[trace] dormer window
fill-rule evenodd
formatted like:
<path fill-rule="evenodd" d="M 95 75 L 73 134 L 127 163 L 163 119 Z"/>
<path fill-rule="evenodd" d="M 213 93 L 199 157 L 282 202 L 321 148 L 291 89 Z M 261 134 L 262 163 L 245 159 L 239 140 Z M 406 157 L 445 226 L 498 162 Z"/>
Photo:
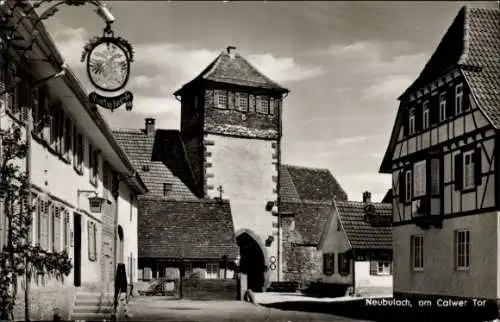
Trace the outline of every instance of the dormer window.
<path fill-rule="evenodd" d="M 462 113 L 463 109 L 463 84 L 457 84 L 455 88 L 455 114 L 459 114 Z"/>
<path fill-rule="evenodd" d="M 415 110 L 413 107 L 411 110 L 410 108 L 409 123 L 409 131 L 408 131 L 410 135 L 415 133 Z"/>
<path fill-rule="evenodd" d="M 439 118 L 440 122 L 443 122 L 446 118 L 446 92 L 442 92 L 439 96 Z"/>
<path fill-rule="evenodd" d="M 429 126 L 429 101 L 425 101 L 423 104 L 423 129 L 427 129 Z"/>
<path fill-rule="evenodd" d="M 216 106 L 219 108 L 226 109 L 227 107 L 228 100 L 227 95 L 227 91 L 223 90 L 218 90 L 216 91 L 215 100 Z"/>

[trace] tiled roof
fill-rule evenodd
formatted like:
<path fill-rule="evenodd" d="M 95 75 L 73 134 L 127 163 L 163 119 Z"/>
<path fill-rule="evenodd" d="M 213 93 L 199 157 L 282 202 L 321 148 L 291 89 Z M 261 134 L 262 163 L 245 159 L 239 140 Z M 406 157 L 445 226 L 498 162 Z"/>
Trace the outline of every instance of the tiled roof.
<path fill-rule="evenodd" d="M 342 202 L 335 202 L 340 218 L 342 226 L 353 249 L 392 249 L 392 227 L 379 227 L 373 226 L 364 220 L 366 204 L 362 202 L 352 201 Z M 392 208 L 391 204 L 373 203 L 376 209 L 377 215 L 392 217 Z"/>
<path fill-rule="evenodd" d="M 236 53 L 233 58 L 225 51 L 220 53 L 214 61 L 198 76 L 179 90 L 174 93 L 174 95 L 180 95 L 185 87 L 200 80 L 207 80 L 222 83 L 233 84 L 237 85 L 269 89 L 281 92 L 288 92 L 288 90 L 282 87 L 257 70 L 247 59 Z"/>
<path fill-rule="evenodd" d="M 332 215 L 334 210 L 332 201 L 328 202 L 311 202 L 306 201 L 294 205 L 295 235 L 299 239 L 295 241 L 299 244 L 310 245 L 318 245 L 318 244 L 328 222 L 328 220 Z"/>
<path fill-rule="evenodd" d="M 463 72 L 468 84 L 480 107 L 490 119 L 495 127 L 500 128 L 500 10 L 472 8 L 468 10 L 465 20 L 465 42 L 467 46 L 463 56 L 459 64 L 473 66 L 481 67 L 480 71 L 464 68 Z"/>
<path fill-rule="evenodd" d="M 154 135 L 147 135 L 144 130 L 138 129 L 122 129 L 113 131 L 117 140 L 132 161 L 133 164 L 144 181 L 149 191 L 148 195 L 163 196 L 163 183 L 171 184 L 171 189 L 169 193 L 166 197 L 170 199 L 182 200 L 185 199 L 198 199 L 187 186 L 192 186 L 193 178 L 180 136 L 179 132 L 175 130 L 156 130 Z M 147 169 L 143 166 L 150 167 Z"/>
<path fill-rule="evenodd" d="M 216 200 L 201 199 L 197 201 L 170 201 L 152 197 L 144 197 L 139 200 L 139 207 L 140 211 L 138 225 L 138 246 L 140 258 L 191 259 L 220 259 L 227 255 L 229 260 L 235 260 L 239 252 L 236 241 L 230 206 L 228 201 L 220 202 Z"/>
<path fill-rule="evenodd" d="M 289 165 L 281 165 L 280 188 L 282 202 L 296 202 L 299 200 L 305 201 L 326 202 L 330 202 L 335 198 L 338 200 L 347 200 L 347 194 L 340 185 L 328 169 L 309 168 Z"/>

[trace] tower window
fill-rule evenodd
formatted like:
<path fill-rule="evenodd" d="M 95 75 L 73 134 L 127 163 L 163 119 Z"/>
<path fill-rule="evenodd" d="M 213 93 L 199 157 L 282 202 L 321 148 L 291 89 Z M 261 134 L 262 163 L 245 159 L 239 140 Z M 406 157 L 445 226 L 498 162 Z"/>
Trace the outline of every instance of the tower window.
<path fill-rule="evenodd" d="M 269 113 L 269 98 L 266 96 L 260 96 L 260 101 L 257 107 L 257 111 L 258 113 L 267 114 Z"/>
<path fill-rule="evenodd" d="M 242 111 L 248 111 L 249 103 L 248 94 L 244 93 L 239 93 L 238 96 L 238 102 L 239 110 Z"/>
<path fill-rule="evenodd" d="M 228 103 L 227 92 L 228 91 L 222 90 L 217 90 L 215 96 L 216 106 L 219 108 L 227 108 Z"/>

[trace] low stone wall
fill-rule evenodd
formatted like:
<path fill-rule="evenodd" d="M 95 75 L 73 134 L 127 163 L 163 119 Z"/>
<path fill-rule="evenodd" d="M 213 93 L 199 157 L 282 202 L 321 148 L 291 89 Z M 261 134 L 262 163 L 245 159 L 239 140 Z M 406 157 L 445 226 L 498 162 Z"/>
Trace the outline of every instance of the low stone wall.
<path fill-rule="evenodd" d="M 34 289 L 30 290 L 30 320 L 32 321 L 53 320 L 54 314 L 56 314 L 64 320 L 70 320 L 70 316 L 72 312 L 76 290 L 76 288 L 72 286 L 66 286 L 62 287 L 54 287 Z M 24 289 L 19 288 L 14 311 L 14 318 L 16 321 L 25 319 L 24 311 L 25 309 L 24 296 Z"/>
<path fill-rule="evenodd" d="M 183 279 L 182 284 L 182 295 L 184 299 L 201 300 L 236 300 L 237 296 L 237 281 L 233 279 Z"/>

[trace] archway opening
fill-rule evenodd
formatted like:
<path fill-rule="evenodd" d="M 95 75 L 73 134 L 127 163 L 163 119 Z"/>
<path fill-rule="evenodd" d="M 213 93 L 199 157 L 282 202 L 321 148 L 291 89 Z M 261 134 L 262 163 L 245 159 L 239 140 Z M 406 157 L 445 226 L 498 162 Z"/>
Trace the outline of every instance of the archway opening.
<path fill-rule="evenodd" d="M 240 271 L 247 275 L 247 288 L 255 292 L 262 292 L 264 285 L 265 263 L 263 251 L 257 242 L 247 233 L 243 233 L 237 237 L 237 243 L 240 249 Z"/>
<path fill-rule="evenodd" d="M 118 239 L 119 237 L 118 244 L 118 263 L 124 263 L 124 235 L 123 228 L 120 226 L 118 226 Z"/>

